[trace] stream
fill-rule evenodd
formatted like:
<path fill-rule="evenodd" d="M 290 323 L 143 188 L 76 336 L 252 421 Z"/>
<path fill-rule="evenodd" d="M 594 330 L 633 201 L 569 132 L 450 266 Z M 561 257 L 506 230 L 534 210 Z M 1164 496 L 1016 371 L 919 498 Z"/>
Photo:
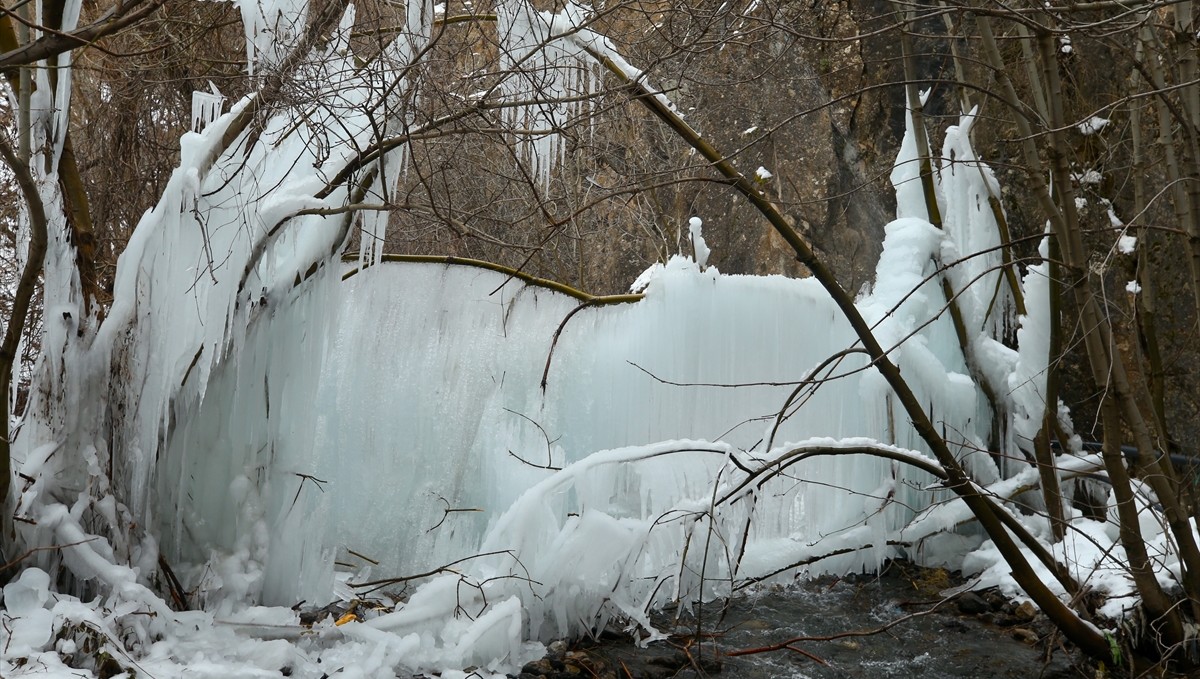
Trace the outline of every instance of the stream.
<path fill-rule="evenodd" d="M 625 635 L 607 635 L 599 641 L 586 641 L 525 667 L 522 677 L 609 676 L 621 679 L 660 679 L 712 676 L 728 679 L 822 679 L 857 677 L 944 679 L 970 678 L 1059 679 L 1076 676 L 1072 658 L 1060 647 L 1047 655 L 1045 638 L 1052 630 L 1042 617 L 1033 620 L 1029 606 L 1019 610 L 996 595 L 968 593 L 938 606 L 932 613 L 913 616 L 933 607 L 939 600 L 938 591 L 955 585 L 944 571 L 917 568 L 904 564 L 891 566 L 881 578 L 873 575 L 818 579 L 786 588 L 766 587 L 734 598 L 720 621 L 720 606 L 710 603 L 701 613 L 703 644 L 696 645 L 696 617 L 690 614 L 658 617 L 659 630 L 674 632 L 673 640 L 640 649 Z M 912 617 L 879 633 L 795 644 L 819 660 L 786 649 L 733 657 L 728 652 L 777 644 L 797 636 L 826 637 L 850 631 L 878 629 L 903 616 Z"/>

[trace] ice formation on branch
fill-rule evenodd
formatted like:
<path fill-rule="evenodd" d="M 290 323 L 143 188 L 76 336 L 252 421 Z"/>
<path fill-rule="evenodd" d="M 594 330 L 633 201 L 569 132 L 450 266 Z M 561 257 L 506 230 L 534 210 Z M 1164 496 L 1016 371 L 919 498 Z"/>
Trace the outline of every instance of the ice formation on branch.
<path fill-rule="evenodd" d="M 246 42 L 246 55 L 249 72 L 253 75 L 269 71 L 283 60 L 290 46 L 295 44 L 308 18 L 306 0 L 242 0 L 237 3 L 241 13 Z"/>

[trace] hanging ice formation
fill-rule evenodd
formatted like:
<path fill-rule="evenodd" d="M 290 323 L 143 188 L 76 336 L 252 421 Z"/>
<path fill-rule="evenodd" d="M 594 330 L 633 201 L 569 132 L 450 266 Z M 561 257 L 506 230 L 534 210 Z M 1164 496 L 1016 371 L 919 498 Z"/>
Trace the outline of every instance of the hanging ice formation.
<path fill-rule="evenodd" d="M 359 67 L 348 48 L 353 6 L 333 39 L 298 69 L 326 93 L 301 124 L 281 112 L 256 129 L 238 128 L 257 103 L 252 95 L 182 142 L 182 160 L 157 207 L 145 215 L 120 262 L 113 309 L 99 329 L 80 332 L 67 242 L 53 244 L 45 298 L 68 313 L 65 327 L 49 323 L 37 390 L 16 444 L 19 528 L 28 544 L 72 544 L 40 559 L 135 601 L 152 601 L 140 584 L 155 568 L 156 547 L 221 616 L 251 605 L 327 601 L 361 579 L 425 572 L 453 563 L 457 571 L 432 578 L 387 616 L 341 628 L 348 639 L 385 643 L 393 663 L 425 667 L 517 662 L 524 639 L 556 636 L 616 615 L 646 624 L 645 610 L 669 599 L 711 598 L 755 578 L 871 568 L 901 549 L 914 558 L 950 558 L 959 541 L 936 536 L 965 518 L 955 504 L 913 517 L 946 496 L 909 466 L 849 452 L 858 445 L 888 446 L 920 456 L 921 442 L 859 353 L 828 361 L 856 341 L 816 281 L 724 275 L 682 256 L 656 268 L 640 302 L 585 310 L 572 317 L 551 353 L 554 332 L 579 301 L 484 269 L 426 264 L 371 266 L 344 280 L 337 256 L 348 235 L 344 216 L 315 213 L 382 194 L 402 150 L 363 163 L 353 182 L 325 187 L 372 144 L 381 88 L 420 47 L 433 9 L 420 2 L 419 18 L 374 66 Z M 890 224 L 874 287 L 858 304 L 936 422 L 954 437 L 981 484 L 1004 482 L 985 449 L 991 413 L 962 355 L 934 270 L 938 262 L 975 253 L 955 274 L 968 318 L 990 379 L 1010 382 L 1013 402 L 1035 413 L 1045 347 L 1018 355 L 995 342 L 1002 314 L 987 312 L 997 259 L 982 203 L 995 180 L 970 154 L 966 119 L 947 139 L 939 181 L 946 230 L 934 228 L 900 186 L 901 218 Z M 557 16 L 534 12 L 514 0 L 498 10 L 501 26 L 522 50 L 545 44 L 534 66 L 577 60 L 558 95 L 578 86 L 597 53 L 631 79 L 643 78 L 598 36 L 580 27 L 579 7 Z M 302 4 L 242 2 L 252 57 L 276 66 L 282 58 L 262 27 L 303 26 Z M 812 458 L 772 481 L 730 495 L 750 470 L 804 445 L 848 452 Z M 558 152 L 551 141 L 531 148 L 543 177 Z M 564 112 L 551 108 L 526 111 L 530 125 L 551 124 Z M 384 133 L 413 132 L 416 122 L 391 120 Z M 823 384 L 788 398 L 799 382 L 813 377 Z M 907 144 L 897 167 L 912 166 L 916 144 Z M 158 602 L 159 625 L 176 618 Z"/>

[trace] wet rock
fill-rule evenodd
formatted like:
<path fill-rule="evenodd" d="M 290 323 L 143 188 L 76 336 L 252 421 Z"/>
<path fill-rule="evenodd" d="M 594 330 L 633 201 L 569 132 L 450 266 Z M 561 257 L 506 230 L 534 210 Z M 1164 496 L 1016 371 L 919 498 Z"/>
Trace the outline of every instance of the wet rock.
<path fill-rule="evenodd" d="M 988 603 L 992 611 L 1001 611 L 1010 606 L 1010 602 L 1002 593 L 995 589 L 991 589 L 983 593 L 982 596 Z"/>
<path fill-rule="evenodd" d="M 565 641 L 560 644 L 552 643 L 548 649 L 549 654 L 544 658 L 527 663 L 522 669 L 521 673 L 511 679 L 581 679 L 585 677 L 589 679 L 616 679 L 617 673 L 611 663 L 607 662 L 603 656 L 594 652 L 570 650 L 570 645 Z"/>
<path fill-rule="evenodd" d="M 942 623 L 942 627 L 944 630 L 953 631 L 960 633 L 965 633 L 970 629 L 968 625 L 957 619 L 949 618 Z"/>
<path fill-rule="evenodd" d="M 1037 644 L 1039 640 L 1039 636 L 1033 631 L 1029 629 L 1021 627 L 1016 627 L 1011 630 L 1010 633 L 1013 638 L 1024 643 L 1031 645 Z"/>
<path fill-rule="evenodd" d="M 600 678 L 613 676 L 612 672 L 598 672 L 573 664 L 563 665 L 562 669 L 556 670 L 548 664 L 542 665 L 536 662 L 526 664 L 521 673 L 517 675 L 517 679 L 579 679 L 583 677 L 595 677 Z"/>
<path fill-rule="evenodd" d="M 549 658 L 542 658 L 528 663 L 522 667 L 521 674 L 523 678 L 527 675 L 534 676 L 547 676 L 555 671 Z"/>
<path fill-rule="evenodd" d="M 721 671 L 721 663 L 713 658 L 702 656 L 693 655 L 681 650 L 674 651 L 646 659 L 647 664 L 671 670 L 672 676 L 681 670 L 694 667 L 708 673 Z"/>
<path fill-rule="evenodd" d="M 1038 610 L 1031 602 L 1026 601 L 1017 606 L 1013 614 L 1015 618 L 1022 622 L 1030 622 L 1036 617 Z"/>
<path fill-rule="evenodd" d="M 603 644 L 582 650 L 569 651 L 564 655 L 566 673 L 537 674 L 548 679 L 668 679 L 674 677 L 702 677 L 722 672 L 723 662 L 717 658 L 717 648 L 712 645 L 691 644 L 687 637 L 680 637 L 673 643 L 656 643 L 644 648 L 636 648 L 623 644 L 619 645 Z M 541 669 L 546 666 L 531 667 L 531 663 L 524 669 L 529 670 Z"/>
<path fill-rule="evenodd" d="M 568 644 L 565 640 L 556 640 L 550 643 L 547 650 L 549 655 L 560 657 L 564 655 L 568 649 Z"/>
<path fill-rule="evenodd" d="M 708 657 L 703 656 L 696 658 L 695 663 L 698 666 L 702 673 L 709 674 L 722 672 L 723 667 L 723 663 L 714 657 Z"/>
<path fill-rule="evenodd" d="M 1038 634 L 1039 638 L 1043 638 L 1058 631 L 1056 627 L 1044 616 L 1035 619 L 1028 627 L 1032 629 Z"/>
<path fill-rule="evenodd" d="M 981 614 L 991 610 L 991 605 L 979 595 L 972 592 L 965 592 L 957 599 L 956 606 L 961 613 L 968 615 L 972 615 Z"/>

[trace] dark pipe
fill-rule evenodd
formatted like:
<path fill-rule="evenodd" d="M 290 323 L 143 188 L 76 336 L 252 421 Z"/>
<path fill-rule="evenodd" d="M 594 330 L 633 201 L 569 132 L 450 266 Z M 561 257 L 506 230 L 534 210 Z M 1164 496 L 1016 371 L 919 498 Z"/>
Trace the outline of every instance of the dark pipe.
<path fill-rule="evenodd" d="M 1176 469 L 1185 469 L 1200 466 L 1200 459 L 1188 455 L 1173 453 L 1168 456 Z M 1129 463 L 1134 464 L 1138 461 L 1139 453 L 1136 447 L 1131 445 L 1122 445 L 1121 451 Z M 1082 441 L 1082 450 L 1092 453 L 1102 452 L 1103 443 L 1092 441 Z M 1056 441 L 1052 441 L 1052 448 L 1061 452 L 1061 445 Z"/>

